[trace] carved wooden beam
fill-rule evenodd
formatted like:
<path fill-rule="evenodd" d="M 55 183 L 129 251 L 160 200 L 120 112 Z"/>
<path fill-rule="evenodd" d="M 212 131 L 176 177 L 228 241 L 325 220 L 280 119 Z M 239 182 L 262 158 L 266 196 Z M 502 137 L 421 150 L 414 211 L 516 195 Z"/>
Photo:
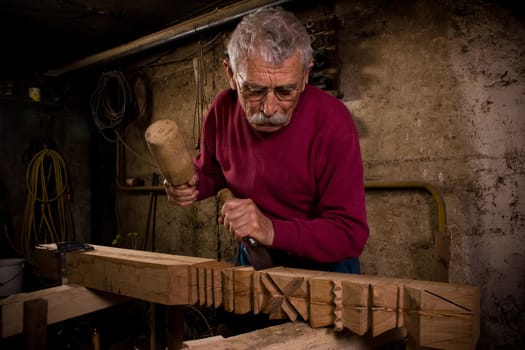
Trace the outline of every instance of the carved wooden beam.
<path fill-rule="evenodd" d="M 95 246 L 94 251 L 67 253 L 67 267 L 69 280 L 87 287 L 168 305 L 187 304 L 197 304 L 212 307 L 223 307 L 226 311 L 240 314 L 264 312 L 274 319 L 285 319 L 307 321 L 313 327 L 332 327 L 336 330 L 348 329 L 357 334 L 375 337 L 397 328 L 406 328 L 410 345 L 441 349 L 474 349 L 479 337 L 479 288 L 474 286 L 428 281 L 294 269 L 279 267 L 257 271 L 250 266 L 234 266 L 229 263 L 207 259 L 99 246 Z M 52 245 L 36 249 L 52 249 Z"/>

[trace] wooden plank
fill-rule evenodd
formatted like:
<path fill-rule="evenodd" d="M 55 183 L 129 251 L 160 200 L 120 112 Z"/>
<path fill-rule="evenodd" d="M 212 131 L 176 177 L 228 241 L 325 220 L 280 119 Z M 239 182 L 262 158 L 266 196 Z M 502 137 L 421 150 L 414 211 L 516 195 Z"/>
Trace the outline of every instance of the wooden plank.
<path fill-rule="evenodd" d="M 12 336 L 23 332 L 23 303 L 29 300 L 40 299 L 46 300 L 48 304 L 47 319 L 47 324 L 53 324 L 65 320 L 107 308 L 117 304 L 132 300 L 125 297 L 106 293 L 93 291 L 79 285 L 70 284 L 41 290 L 29 293 L 22 293 L 14 294 L 0 301 L 2 324 L 1 334 L 2 338 Z"/>
<path fill-rule="evenodd" d="M 178 305 L 172 305 L 167 307 L 166 318 L 167 345 L 167 350 L 177 350 L 182 347 L 182 343 L 184 339 L 184 324 L 185 320 L 184 315 L 184 306 Z"/>
<path fill-rule="evenodd" d="M 479 334 L 479 288 L 438 282 L 418 281 L 411 281 L 404 286 L 405 325 L 409 335 L 409 345 L 414 346 L 421 346 L 439 349 L 474 349 L 476 345 Z"/>
<path fill-rule="evenodd" d="M 239 335 L 226 338 L 216 337 L 194 341 L 187 341 L 183 343 L 183 349 L 200 350 L 243 350 L 247 349 L 270 350 L 302 350 L 306 349 L 313 350 L 359 349 L 363 341 L 354 335 L 344 336 L 328 328 L 313 328 L 302 322 L 288 322 L 281 325 L 274 326 Z"/>
<path fill-rule="evenodd" d="M 184 341 L 182 345 L 182 349 L 192 349 L 196 348 L 200 346 L 212 346 L 217 344 L 221 342 L 225 339 L 223 336 L 219 335 L 218 336 L 214 336 L 205 338 Z"/>
<path fill-rule="evenodd" d="M 193 291 L 191 287 L 192 281 L 190 266 L 198 263 L 215 260 L 210 259 L 118 248 L 93 245 L 94 250 L 82 252 L 67 252 L 67 268 L 68 278 L 71 283 L 81 284 L 86 287 L 166 305 L 190 304 L 194 302 Z M 57 246 L 53 244 L 46 247 Z"/>
<path fill-rule="evenodd" d="M 23 328 L 25 348 L 27 350 L 38 350 L 46 348 L 47 336 L 47 300 L 39 298 L 30 300 L 24 302 L 23 309 Z"/>

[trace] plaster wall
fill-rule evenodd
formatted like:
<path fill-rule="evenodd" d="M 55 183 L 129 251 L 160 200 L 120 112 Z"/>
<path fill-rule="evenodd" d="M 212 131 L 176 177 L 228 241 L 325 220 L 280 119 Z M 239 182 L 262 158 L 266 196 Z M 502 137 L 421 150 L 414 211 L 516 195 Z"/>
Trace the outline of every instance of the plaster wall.
<path fill-rule="evenodd" d="M 525 314 L 525 239 L 523 235 L 525 220 L 525 141 L 524 24 L 509 9 L 495 2 L 437 2 L 428 1 L 336 1 L 335 12 L 339 20 L 339 47 L 342 66 L 340 77 L 342 99 L 353 113 L 360 132 L 366 179 L 378 181 L 424 181 L 438 188 L 446 203 L 447 231 L 451 237 L 450 281 L 481 286 L 482 343 L 501 349 L 517 348 L 524 344 Z M 144 129 L 151 120 L 170 117 L 179 123 L 192 153 L 196 155 L 199 136 L 198 127 L 212 98 L 227 85 L 221 66 L 223 50 L 227 32 L 203 36 L 160 55 L 138 63 L 151 89 L 151 99 L 139 94 L 140 102 L 152 108 L 127 129 L 126 141 L 133 152 L 126 151 L 125 177 L 142 177 L 150 185 L 155 170 L 143 139 Z M 424 192 L 410 190 L 406 191 L 367 191 L 367 204 L 371 236 L 361 260 L 364 273 L 429 280 L 434 231 L 436 227 L 436 211 L 431 198 Z M 148 236 L 147 248 L 171 253 L 233 260 L 237 246 L 216 224 L 216 202 L 211 198 L 185 209 L 168 206 L 162 193 L 120 191 L 118 195 L 119 232 L 138 232 L 140 240 Z M 149 209 L 156 196 L 155 248 L 151 242 L 151 232 L 146 235 Z"/>
<path fill-rule="evenodd" d="M 419 180 L 434 184 L 440 189 L 447 207 L 448 229 L 451 239 L 450 282 L 477 284 L 481 287 L 484 336 L 499 338 L 504 347 L 523 340 L 524 319 L 523 302 L 525 294 L 524 215 L 524 158 L 525 104 L 523 45 L 525 36 L 523 21 L 494 3 L 474 2 L 460 2 L 448 5 L 419 1 L 415 2 L 377 3 L 372 7 L 369 1 L 360 5 L 339 2 L 338 11 L 346 23 L 339 37 L 344 39 L 342 46 L 344 100 L 355 115 L 361 127 L 363 155 L 368 179 L 395 180 Z M 374 195 L 368 202 L 373 237 L 363 257 L 363 264 L 374 262 L 378 273 L 398 275 L 406 271 L 403 263 L 395 262 L 390 255 L 402 262 L 407 255 L 390 250 L 408 239 L 406 235 L 424 237 L 418 230 L 428 216 L 418 202 L 410 204 L 421 214 L 415 222 L 410 222 L 415 214 L 408 209 L 399 207 L 411 202 L 410 198 L 381 197 L 380 203 Z M 381 215 L 397 215 L 393 225 L 385 225 Z M 367 253 L 381 251 L 377 247 L 387 247 L 387 256 Z M 408 247 L 408 257 L 419 247 L 411 243 Z M 402 223 L 410 223 L 410 230 Z"/>
<path fill-rule="evenodd" d="M 26 259 L 28 272 L 34 263 L 32 252 L 33 244 L 49 243 L 50 240 L 67 240 L 90 241 L 91 235 L 90 147 L 90 136 L 89 123 L 85 115 L 68 109 L 60 104 L 32 103 L 19 94 L 0 99 L 0 216 L 2 227 L 0 238 L 0 258 L 18 257 Z M 35 194 L 35 188 L 40 189 L 46 187 L 49 200 L 48 207 L 40 201 L 45 196 L 39 191 Z M 62 187 L 69 195 L 69 201 L 63 202 L 63 206 L 59 206 Z M 24 222 L 28 222 L 32 216 L 36 230 L 25 229 Z M 71 214 L 72 220 L 70 225 L 57 218 L 68 216 L 67 212 Z M 42 216 L 48 219 L 52 217 L 57 220 L 47 226 Z M 47 148 L 55 153 L 44 153 Z M 47 185 L 41 185 L 44 177 Z M 56 177 L 54 171 L 62 172 Z M 39 168 L 39 159 L 43 159 Z M 39 181 L 36 187 L 33 181 Z"/>

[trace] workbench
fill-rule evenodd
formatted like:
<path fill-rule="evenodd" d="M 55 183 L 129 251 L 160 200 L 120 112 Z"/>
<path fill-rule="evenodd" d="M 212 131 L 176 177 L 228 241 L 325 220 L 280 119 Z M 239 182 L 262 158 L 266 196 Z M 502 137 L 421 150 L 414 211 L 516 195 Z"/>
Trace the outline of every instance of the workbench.
<path fill-rule="evenodd" d="M 125 249 L 95 245 L 93 251 L 67 252 L 67 278 L 70 284 L 35 292 L 12 296 L 0 301 L 2 315 L 1 330 L 2 338 L 25 331 L 24 309 L 30 301 L 43 300 L 47 307 L 46 323 L 50 324 L 84 313 L 92 312 L 132 298 L 169 306 L 194 305 L 218 308 L 237 314 L 267 314 L 272 319 L 282 319 L 319 332 L 332 331 L 325 341 L 331 341 L 345 330 L 357 336 L 378 337 L 397 330 L 405 331 L 409 349 L 426 347 L 438 349 L 475 349 L 479 334 L 479 287 L 468 285 L 364 275 L 357 275 L 278 267 L 257 271 L 250 266 L 239 266 L 211 259 Z M 55 244 L 37 246 L 35 253 L 37 265 L 42 267 L 41 274 L 46 277 L 60 279 L 60 263 Z M 173 337 L 169 349 L 179 349 L 184 339 Z M 223 343 L 226 339 L 214 338 L 206 341 L 210 342 Z"/>

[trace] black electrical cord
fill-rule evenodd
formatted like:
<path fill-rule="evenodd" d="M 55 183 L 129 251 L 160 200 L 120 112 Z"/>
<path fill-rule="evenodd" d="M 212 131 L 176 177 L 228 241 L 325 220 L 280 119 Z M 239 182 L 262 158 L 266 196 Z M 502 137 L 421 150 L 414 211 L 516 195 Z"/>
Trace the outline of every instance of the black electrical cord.
<path fill-rule="evenodd" d="M 95 124 L 102 134 L 108 141 L 115 142 L 116 140 L 108 138 L 105 132 L 110 131 L 115 132 L 117 139 L 121 137 L 118 132 L 119 127 L 123 127 L 137 116 L 138 112 L 138 105 L 133 91 L 123 73 L 115 70 L 113 71 L 105 72 L 100 76 L 97 87 L 91 97 L 91 111 Z"/>
<path fill-rule="evenodd" d="M 125 76 L 122 72 L 114 70 L 115 71 L 103 72 L 99 79 L 98 84 L 91 97 L 91 111 L 95 124 L 105 139 L 110 142 L 120 142 L 132 153 L 137 157 L 156 168 L 156 165 L 149 159 L 144 158 L 137 152 L 127 145 L 122 135 L 128 124 L 136 119 L 140 112 L 138 103 L 134 92 Z M 114 140 L 105 134 L 111 131 L 115 136 Z"/>

